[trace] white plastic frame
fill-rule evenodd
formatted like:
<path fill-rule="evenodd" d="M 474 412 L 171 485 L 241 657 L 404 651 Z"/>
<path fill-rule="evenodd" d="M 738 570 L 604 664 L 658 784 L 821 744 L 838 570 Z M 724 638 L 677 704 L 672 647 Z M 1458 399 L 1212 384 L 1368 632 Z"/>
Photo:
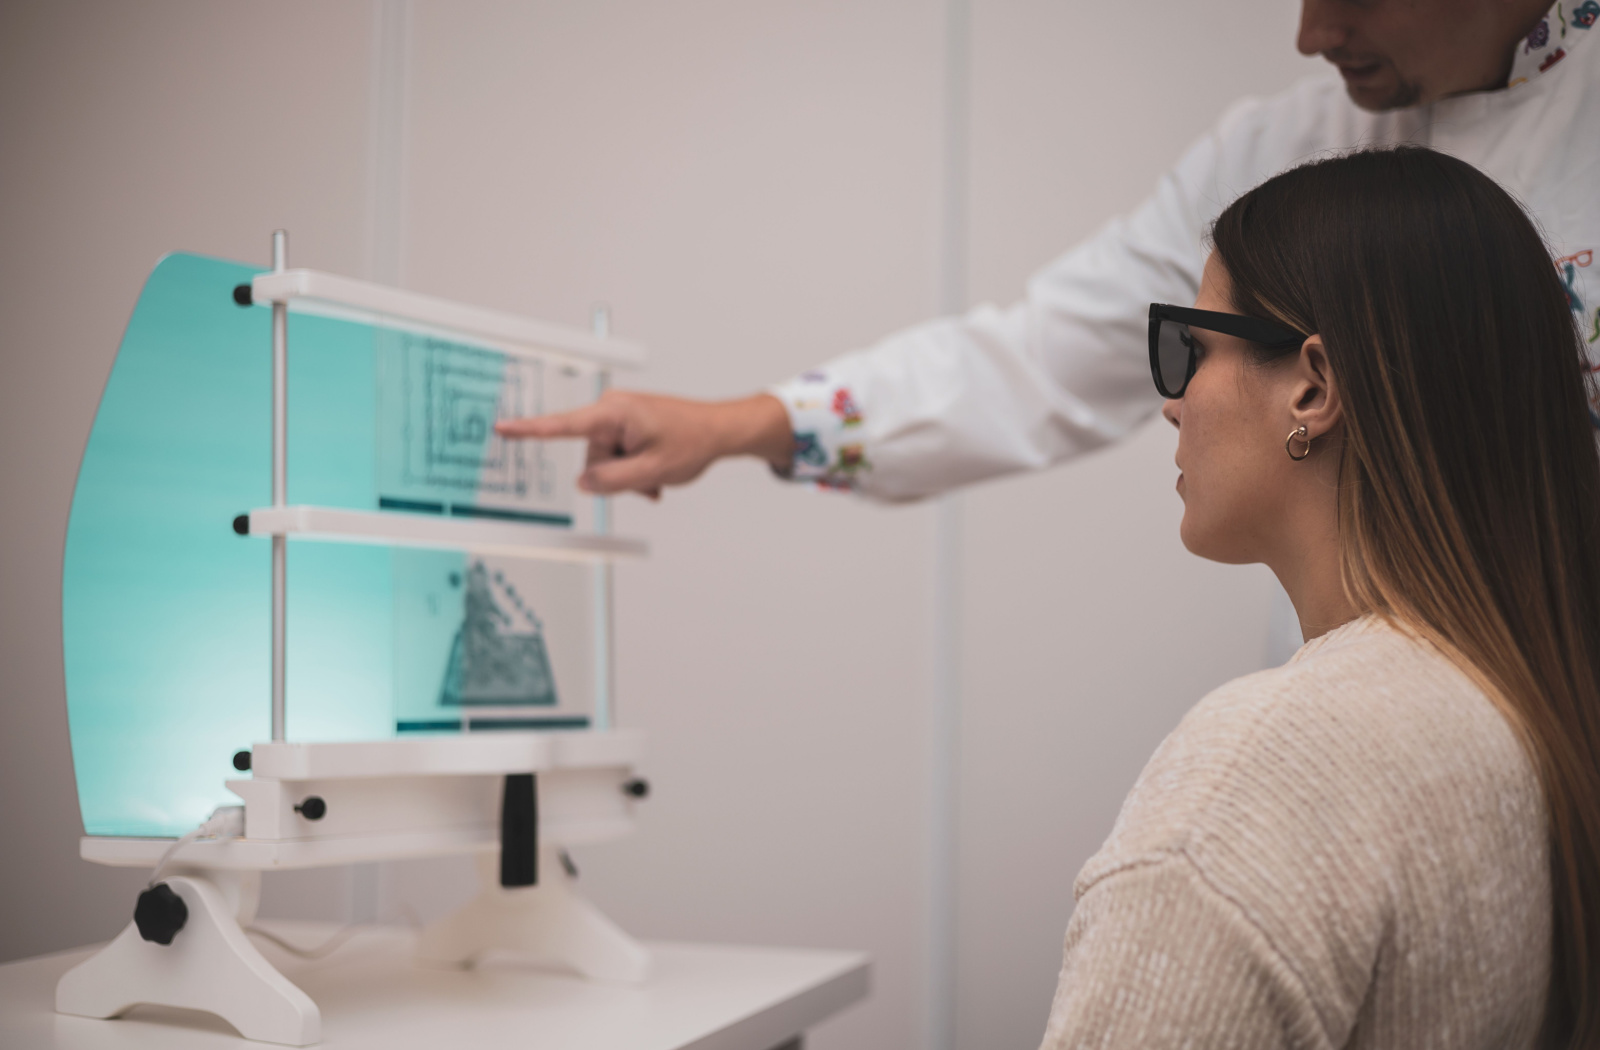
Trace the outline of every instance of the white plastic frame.
<path fill-rule="evenodd" d="M 259 274 L 251 282 L 254 303 L 287 303 L 294 309 L 412 330 L 445 338 L 461 338 L 517 356 L 562 356 L 606 368 L 641 368 L 646 360 L 646 350 L 636 343 L 546 323 L 490 309 L 463 304 L 388 286 L 310 269 L 293 269 Z"/>

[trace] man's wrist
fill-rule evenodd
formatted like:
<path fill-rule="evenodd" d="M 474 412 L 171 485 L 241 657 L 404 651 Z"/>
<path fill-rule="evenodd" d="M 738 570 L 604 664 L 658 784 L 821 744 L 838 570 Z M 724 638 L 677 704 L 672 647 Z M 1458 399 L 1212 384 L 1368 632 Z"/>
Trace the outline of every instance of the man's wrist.
<path fill-rule="evenodd" d="M 765 460 L 777 470 L 789 468 L 793 454 L 793 436 L 787 408 L 777 397 L 765 392 L 745 398 L 723 402 L 719 405 L 722 427 L 720 439 L 721 453 L 728 456 L 749 455 Z"/>

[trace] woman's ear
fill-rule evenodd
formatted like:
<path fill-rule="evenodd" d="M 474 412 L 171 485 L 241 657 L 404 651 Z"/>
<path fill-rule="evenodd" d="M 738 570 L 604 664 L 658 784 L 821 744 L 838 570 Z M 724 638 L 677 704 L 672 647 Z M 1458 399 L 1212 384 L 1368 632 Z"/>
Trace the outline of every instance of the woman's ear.
<path fill-rule="evenodd" d="M 1308 337 L 1302 345 L 1295 366 L 1291 388 L 1290 417 L 1295 426 L 1304 425 L 1313 440 L 1334 430 L 1342 420 L 1342 401 L 1326 350 L 1320 335 L 1315 334 Z"/>

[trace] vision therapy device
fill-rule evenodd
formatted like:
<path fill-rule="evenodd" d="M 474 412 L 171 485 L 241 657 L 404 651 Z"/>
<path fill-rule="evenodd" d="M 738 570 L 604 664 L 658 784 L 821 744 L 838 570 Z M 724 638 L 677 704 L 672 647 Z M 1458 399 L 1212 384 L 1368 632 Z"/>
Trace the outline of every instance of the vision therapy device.
<path fill-rule="evenodd" d="M 580 448 L 498 439 L 495 419 L 575 408 L 603 392 L 613 369 L 641 366 L 643 349 L 609 337 L 603 311 L 587 333 L 321 272 L 287 269 L 285 234 L 273 234 L 271 271 L 183 253 L 164 257 L 147 280 L 108 380 L 76 486 L 63 566 L 63 637 L 72 745 L 85 831 L 80 855 L 98 864 L 159 869 L 119 937 L 59 980 L 57 1011 L 107 1019 L 145 1002 L 217 1013 L 247 1038 L 297 1046 L 319 1041 L 319 1007 L 269 963 L 250 941 L 262 872 L 454 854 L 476 855 L 483 888 L 465 907 L 423 929 L 417 951 L 424 962 L 467 965 L 492 950 L 512 950 L 602 981 L 641 982 L 650 970 L 648 953 L 579 894 L 564 849 L 626 835 L 648 786 L 636 775 L 640 738 L 612 726 L 611 560 L 645 555 L 645 544 L 610 534 L 606 501 L 577 495 Z"/>

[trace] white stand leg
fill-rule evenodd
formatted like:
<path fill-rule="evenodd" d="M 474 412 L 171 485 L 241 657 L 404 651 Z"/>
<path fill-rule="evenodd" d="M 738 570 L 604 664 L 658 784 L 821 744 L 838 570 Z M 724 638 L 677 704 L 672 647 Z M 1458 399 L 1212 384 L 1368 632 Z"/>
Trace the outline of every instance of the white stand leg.
<path fill-rule="evenodd" d="M 483 889 L 461 909 L 427 927 L 419 940 L 419 958 L 437 964 L 470 965 L 494 949 L 508 950 L 545 964 L 567 968 L 593 980 L 632 984 L 642 983 L 650 973 L 649 953 L 577 892 L 554 847 L 540 849 L 540 881 L 538 886 L 508 889 L 499 886 L 499 858 L 496 852 L 480 854 L 478 866 Z"/>
<path fill-rule="evenodd" d="M 187 905 L 188 918 L 169 946 L 145 941 L 132 923 L 109 945 L 62 976 L 56 990 L 56 1010 L 61 1013 L 98 1018 L 112 1018 L 143 1002 L 205 1011 L 221 1016 L 247 1039 L 302 1047 L 320 1039 L 320 1012 L 313 1001 L 272 966 L 247 939 L 237 916 L 253 914 L 260 874 L 250 873 L 226 895 L 209 878 L 196 875 L 175 876 L 164 880 Z"/>

